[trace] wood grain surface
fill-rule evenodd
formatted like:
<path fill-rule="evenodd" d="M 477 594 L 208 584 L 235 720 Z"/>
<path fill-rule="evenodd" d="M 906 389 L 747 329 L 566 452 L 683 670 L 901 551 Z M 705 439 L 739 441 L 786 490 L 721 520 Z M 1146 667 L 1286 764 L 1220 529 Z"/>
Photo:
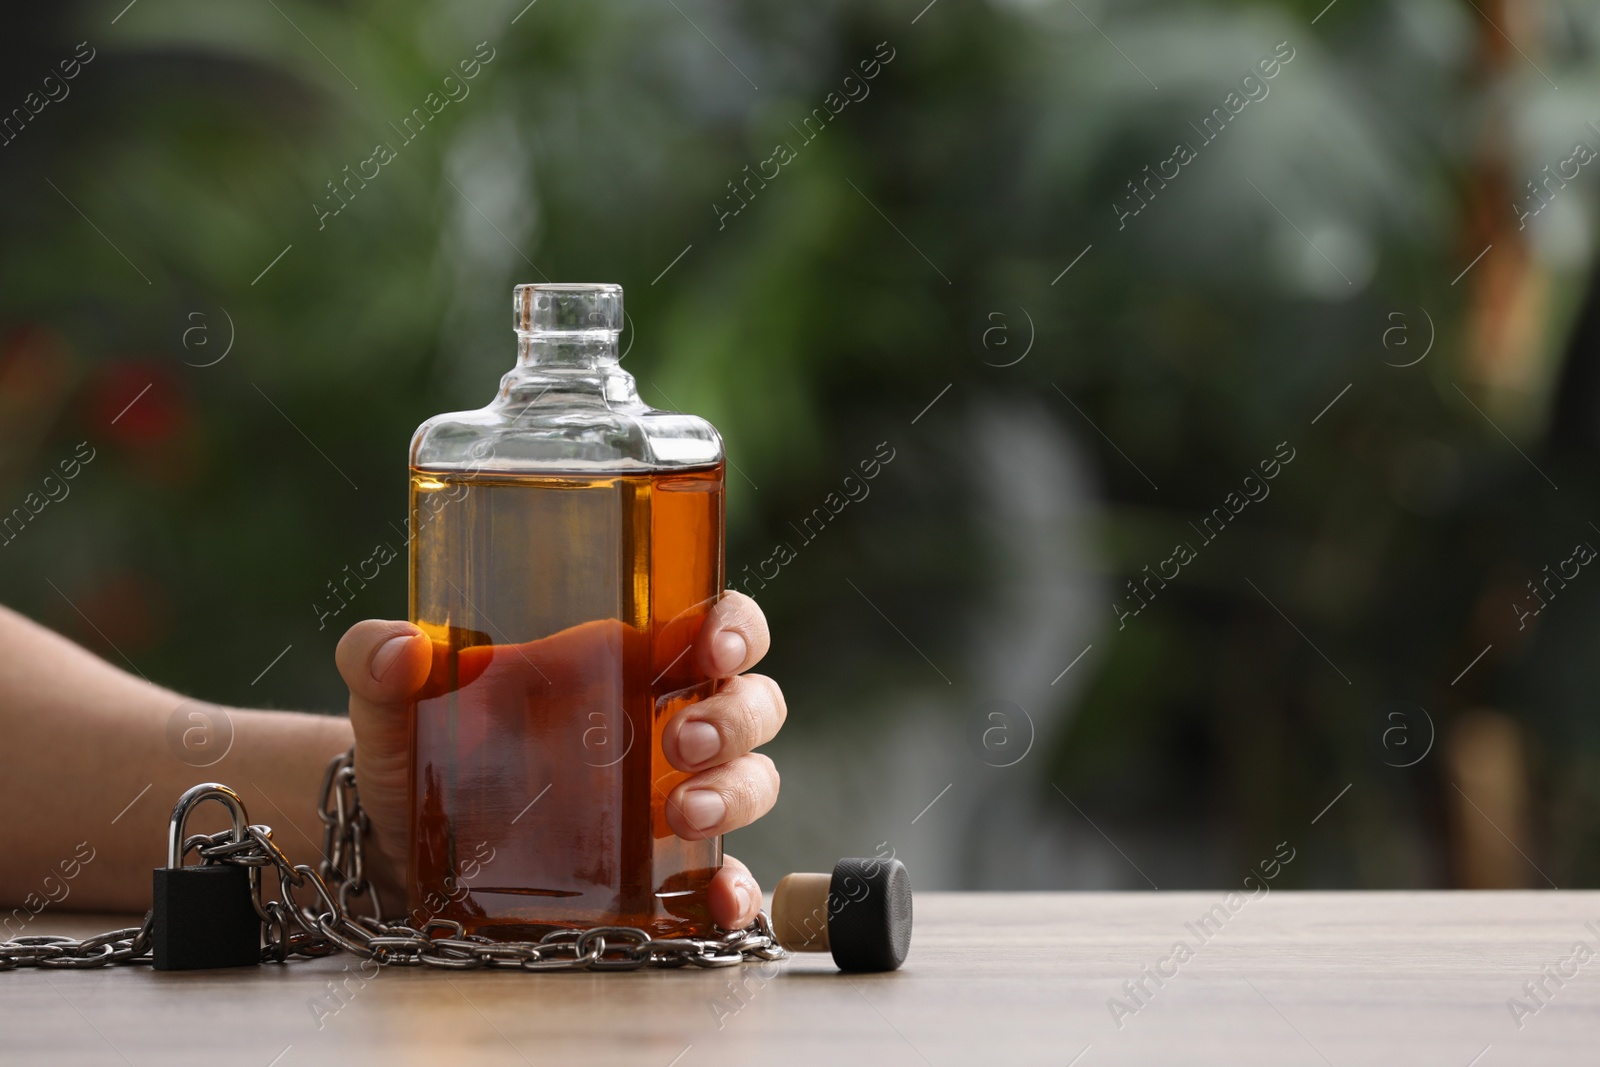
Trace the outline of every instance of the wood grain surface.
<path fill-rule="evenodd" d="M 1215 918 L 1203 941 L 1190 926 L 1224 902 L 1225 893 L 923 894 L 916 899 L 916 933 L 905 969 L 885 975 L 841 975 L 826 957 L 807 956 L 759 969 L 588 974 L 531 974 L 392 969 L 364 982 L 350 956 L 221 972 L 155 974 L 146 967 L 83 972 L 28 970 L 0 974 L 0 1061 L 9 1064 L 233 1064 L 280 1067 L 302 1064 L 605 1064 L 670 1067 L 698 1064 L 1043 1065 L 1093 1067 L 1106 1064 L 1436 1065 L 1450 1067 L 1593 1063 L 1600 1059 L 1600 962 L 1573 950 L 1580 942 L 1600 956 L 1600 892 L 1294 893 L 1278 891 Z M 118 920 L 43 912 L 26 932 L 84 934 L 120 924 Z M 1122 989 L 1148 966 L 1170 974 L 1135 1001 Z M 1542 979 L 1546 990 L 1536 1002 L 1522 986 Z M 1193 955 L 1179 964 L 1172 949 L 1181 939 Z M 1515 1018 L 1512 997 L 1529 1009 Z"/>

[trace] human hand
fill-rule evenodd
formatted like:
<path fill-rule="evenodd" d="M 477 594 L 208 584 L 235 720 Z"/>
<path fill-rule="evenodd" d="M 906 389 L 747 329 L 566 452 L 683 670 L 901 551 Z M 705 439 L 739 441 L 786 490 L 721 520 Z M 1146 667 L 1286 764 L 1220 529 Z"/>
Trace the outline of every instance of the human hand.
<path fill-rule="evenodd" d="M 767 812 L 776 800 L 780 778 L 769 757 L 750 751 L 773 738 L 787 713 L 781 689 L 769 677 L 744 673 L 764 656 L 771 640 L 764 616 L 752 598 L 730 590 L 709 612 L 691 651 L 703 676 L 727 680 L 718 693 L 680 710 L 663 728 L 663 751 L 671 765 L 691 775 L 667 794 L 666 819 L 673 832 L 686 839 L 706 839 L 748 824 Z M 355 624 L 340 641 L 335 659 L 350 691 L 350 715 L 356 743 L 356 766 L 362 801 L 371 821 L 372 835 L 366 856 L 369 875 L 392 914 L 406 895 L 404 883 L 409 831 L 409 780 L 408 717 L 432 670 L 432 642 L 409 622 L 368 620 Z M 761 891 L 746 866 L 727 856 L 709 888 L 712 920 L 727 930 L 751 923 L 761 905 Z"/>

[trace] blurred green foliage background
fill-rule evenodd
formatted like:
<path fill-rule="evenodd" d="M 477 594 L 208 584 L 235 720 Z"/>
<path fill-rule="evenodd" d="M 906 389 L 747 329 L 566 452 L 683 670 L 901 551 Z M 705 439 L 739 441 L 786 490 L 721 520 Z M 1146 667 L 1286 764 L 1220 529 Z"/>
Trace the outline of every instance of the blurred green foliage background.
<path fill-rule="evenodd" d="M 94 57 L 0 149 L 0 493 L 12 509 L 85 440 L 96 457 L 0 550 L 4 601 L 157 682 L 223 704 L 337 710 L 344 700 L 331 649 L 350 621 L 405 613 L 405 572 L 393 565 L 323 628 L 311 604 L 404 521 L 406 444 L 415 425 L 435 412 L 481 405 L 514 359 L 508 294 L 521 281 L 616 281 L 627 288 L 629 368 L 648 402 L 710 417 L 729 444 L 729 575 L 761 559 L 884 441 L 896 458 L 760 595 L 776 636 L 767 667 L 790 695 L 790 726 L 770 749 L 786 776 L 779 810 L 729 843 L 765 877 L 891 842 L 927 887 L 1229 885 L 1286 837 L 1304 856 L 1284 877 L 1301 886 L 1600 883 L 1600 735 L 1592 709 L 1600 582 L 1585 570 L 1532 620 L 1526 583 L 1600 535 L 1595 477 L 1594 331 L 1582 329 L 1593 234 L 1594 169 L 1544 191 L 1550 205 L 1519 229 L 1525 186 L 1585 140 L 1599 148 L 1600 15 L 1583 3 L 1013 0 L 735 5 L 701 0 L 347 0 L 96 0 L 13 12 L 0 51 L 0 108 L 20 107 L 85 40 Z M 1296 459 L 1135 618 L 1127 581 L 1144 577 L 1284 441 Z M 1294 59 L 1131 218 L 1129 191 L 1284 42 Z M 492 57 L 411 141 L 395 129 L 475 53 Z M 382 142 L 396 154 L 332 216 L 330 190 Z M 1475 809 L 1526 860 L 1486 861 Z M 776 178 L 731 192 L 784 142 L 797 150 Z M 998 722 L 1019 758 L 1003 767 L 984 731 Z M 796 127 L 820 107 L 831 119 L 804 144 Z M 861 61 L 893 54 L 868 81 Z"/>

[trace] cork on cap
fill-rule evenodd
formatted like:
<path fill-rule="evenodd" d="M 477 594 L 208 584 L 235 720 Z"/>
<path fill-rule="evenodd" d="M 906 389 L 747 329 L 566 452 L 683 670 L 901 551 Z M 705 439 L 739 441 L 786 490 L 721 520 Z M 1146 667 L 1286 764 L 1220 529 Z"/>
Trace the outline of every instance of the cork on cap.
<path fill-rule="evenodd" d="M 792 952 L 825 952 L 830 950 L 828 918 L 828 904 L 831 875 L 816 873 L 790 873 L 779 882 L 773 894 L 772 918 L 774 933 L 781 945 Z"/>
<path fill-rule="evenodd" d="M 912 896 L 908 872 L 897 859 L 853 858 L 840 860 L 831 874 L 797 873 L 782 878 L 774 893 L 772 912 L 773 931 L 782 947 L 794 952 L 831 952 L 835 963 L 845 971 L 882 971 L 898 969 L 908 954 L 912 928 Z"/>

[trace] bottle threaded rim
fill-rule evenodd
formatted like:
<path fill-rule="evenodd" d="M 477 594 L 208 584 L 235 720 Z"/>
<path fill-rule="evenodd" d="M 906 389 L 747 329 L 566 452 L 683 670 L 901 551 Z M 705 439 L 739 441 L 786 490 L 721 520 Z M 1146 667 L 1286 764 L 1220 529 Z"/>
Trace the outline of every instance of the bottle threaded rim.
<path fill-rule="evenodd" d="M 610 283 L 531 283 L 514 287 L 514 329 L 520 334 L 565 334 L 602 332 L 620 335 L 624 320 L 622 286 Z"/>

